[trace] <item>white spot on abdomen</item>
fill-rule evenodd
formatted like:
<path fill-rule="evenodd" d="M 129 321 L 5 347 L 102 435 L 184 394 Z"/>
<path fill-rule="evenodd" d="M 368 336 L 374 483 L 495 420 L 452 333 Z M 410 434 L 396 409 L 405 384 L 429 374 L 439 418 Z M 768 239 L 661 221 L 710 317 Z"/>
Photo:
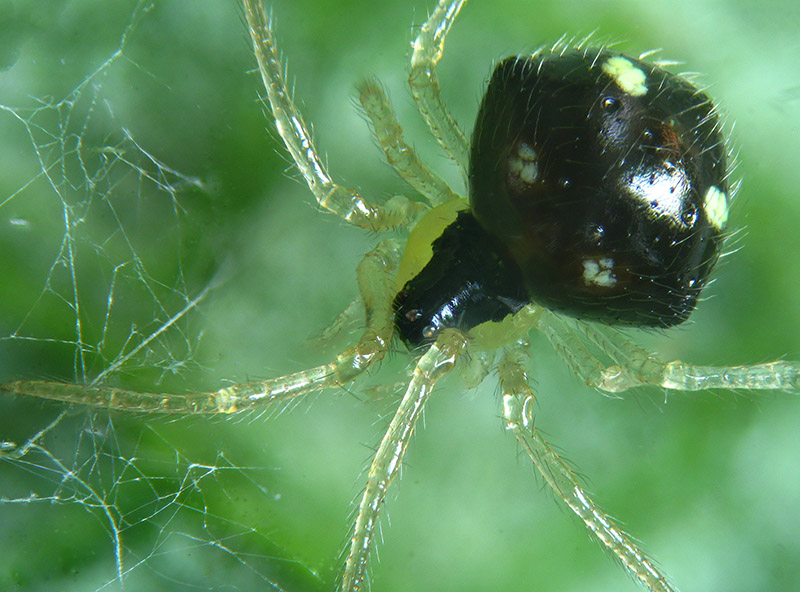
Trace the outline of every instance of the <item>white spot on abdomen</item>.
<path fill-rule="evenodd" d="M 622 56 L 614 56 L 601 65 L 603 72 L 611 76 L 619 87 L 626 93 L 633 96 L 641 96 L 647 94 L 646 77 L 645 72 L 636 66 L 628 59 Z"/>
<path fill-rule="evenodd" d="M 614 260 L 608 257 L 604 257 L 599 259 L 587 259 L 583 261 L 584 272 L 583 273 L 584 282 L 588 285 L 610 288 L 616 286 L 617 280 L 613 273 Z"/>
<path fill-rule="evenodd" d="M 728 205 L 726 193 L 715 186 L 711 186 L 706 192 L 704 197 L 703 208 L 706 215 L 709 221 L 716 229 L 721 231 L 726 225 L 728 217 Z"/>
<path fill-rule="evenodd" d="M 509 174 L 520 183 L 524 185 L 532 185 L 536 180 L 538 176 L 537 154 L 534 148 L 525 142 L 521 141 L 516 144 L 516 151 L 509 156 Z"/>

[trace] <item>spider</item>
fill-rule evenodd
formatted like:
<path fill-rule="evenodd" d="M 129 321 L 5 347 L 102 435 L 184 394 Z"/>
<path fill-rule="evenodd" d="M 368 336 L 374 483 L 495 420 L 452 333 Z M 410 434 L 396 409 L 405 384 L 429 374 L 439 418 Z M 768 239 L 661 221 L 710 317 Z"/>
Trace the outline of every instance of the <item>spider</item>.
<path fill-rule="evenodd" d="M 541 437 L 530 418 L 533 395 L 524 379 L 525 335 L 529 329 L 540 329 L 586 381 L 595 386 L 631 386 L 638 382 L 633 370 L 621 367 L 631 360 L 654 361 L 617 334 L 595 324 L 572 323 L 542 307 L 526 304 L 518 292 L 496 299 L 508 304 L 513 324 L 502 328 L 502 334 L 478 336 L 479 327 L 458 325 L 459 331 L 451 331 L 444 314 L 426 319 L 425 307 L 407 305 L 397 277 L 420 277 L 404 268 L 420 267 L 411 257 L 400 260 L 401 246 L 394 242 L 383 242 L 362 261 L 359 274 L 362 296 L 369 313 L 371 331 L 355 349 L 348 350 L 331 365 L 258 384 L 231 387 L 205 395 L 173 396 L 129 392 L 117 389 L 29 382 L 6 385 L 8 391 L 120 409 L 168 412 L 235 412 L 250 404 L 298 396 L 314 389 L 342 386 L 384 354 L 396 325 L 423 320 L 416 336 L 411 328 L 402 331 L 412 350 L 426 350 L 415 366 L 415 375 L 373 463 L 353 535 L 342 583 L 343 590 L 357 590 L 363 586 L 376 518 L 385 495 L 383 491 L 397 471 L 419 410 L 440 374 L 448 371 L 468 353 L 496 346 L 501 349 L 498 371 L 503 391 L 503 415 L 506 428 L 514 434 L 558 496 L 606 541 L 606 546 L 651 590 L 671 590 L 658 569 L 636 551 L 636 546 L 594 506 L 570 470 Z M 248 19 L 272 108 L 281 134 L 322 207 L 359 226 L 375 231 L 398 226 L 412 226 L 424 239 L 415 238 L 413 244 L 425 248 L 444 234 L 444 224 L 433 224 L 424 204 L 396 198 L 380 206 L 356 199 L 351 191 L 331 183 L 309 140 L 308 128 L 288 100 L 265 17 L 259 6 L 247 4 Z M 399 136 L 393 137 L 394 121 L 380 87 L 368 83 L 361 88 L 361 100 L 390 161 L 432 205 L 442 204 L 438 215 L 456 220 L 467 207 L 422 164 L 403 162 L 402 157 L 411 154 Z M 417 80 L 414 95 L 441 145 L 463 167 L 468 160 L 456 127 L 441 104 L 436 86 Z M 535 295 L 540 300 L 566 312 L 613 322 L 665 326 L 684 319 L 695 303 L 672 305 L 661 311 L 622 308 L 614 319 L 574 303 L 563 304 L 545 291 Z M 446 34 L 463 2 L 439 3 L 415 43 L 416 73 L 429 68 L 434 75 Z M 692 212 L 679 212 L 688 227 L 697 215 L 715 229 L 702 237 L 708 242 L 717 243 L 727 211 L 727 178 L 720 154 L 713 157 L 720 170 Z M 610 86 L 622 92 L 621 100 L 640 95 L 638 72 L 649 67 L 629 57 L 581 50 L 602 68 Z M 595 290 L 604 289 L 621 280 L 613 256 L 597 256 L 579 261 L 578 277 Z M 516 145 L 509 172 L 518 185 L 533 184 L 539 174 L 539 154 L 531 144 Z M 775 378 L 774 368 L 764 365 L 747 371 L 732 369 L 715 386 L 743 388 L 754 371 L 762 382 Z M 703 251 L 697 281 L 704 282 L 719 246 L 715 244 L 710 252 Z M 599 352 L 618 362 L 598 380 L 593 364 Z M 500 79 L 527 78 L 528 72 L 514 74 L 511 64 L 526 69 L 526 61 L 509 62 Z M 701 154 L 712 153 L 714 144 L 705 138 Z M 536 279 L 525 277 L 526 290 L 536 290 Z M 771 388 L 789 388 L 792 382 L 779 382 Z M 716 376 L 719 372 L 701 369 L 702 374 Z M 656 205 L 660 219 L 670 217 Z M 715 127 L 711 111 L 703 115 Z M 481 239 L 481 245 L 493 240 L 492 235 Z M 699 294 L 699 287 L 688 295 L 693 299 Z M 661 72 L 646 70 L 651 78 Z M 621 108 L 609 103 L 608 111 Z M 389 326 L 378 323 L 393 318 Z M 648 301 L 662 301 L 657 295 Z M 393 430 L 401 434 L 392 440 Z M 514 266 L 501 260 L 503 267 Z"/>

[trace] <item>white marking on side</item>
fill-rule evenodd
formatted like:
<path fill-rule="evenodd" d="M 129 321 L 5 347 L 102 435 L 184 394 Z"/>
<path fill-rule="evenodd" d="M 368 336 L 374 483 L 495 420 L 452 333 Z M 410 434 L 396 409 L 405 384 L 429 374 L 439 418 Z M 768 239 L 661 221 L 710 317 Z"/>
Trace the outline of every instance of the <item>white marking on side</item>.
<path fill-rule="evenodd" d="M 615 56 L 606 61 L 602 66 L 602 71 L 613 78 L 618 86 L 626 93 L 633 96 L 641 96 L 647 94 L 646 77 L 645 72 L 636 66 L 628 59 L 622 56 Z"/>
<path fill-rule="evenodd" d="M 584 280 L 587 285 L 593 285 L 608 288 L 615 287 L 617 280 L 613 273 L 614 261 L 612 258 L 605 257 L 598 259 L 587 259 L 583 261 L 584 270 L 583 275 Z"/>
<path fill-rule="evenodd" d="M 509 170 L 510 174 L 526 185 L 532 185 L 536 180 L 538 176 L 537 154 L 534 148 L 525 142 L 520 141 L 516 147 L 516 153 L 511 155 L 509 159 Z"/>
<path fill-rule="evenodd" d="M 707 191 L 704 197 L 703 208 L 709 221 L 716 229 L 720 231 L 725 227 L 728 217 L 728 209 L 727 195 L 715 186 L 711 186 Z"/>

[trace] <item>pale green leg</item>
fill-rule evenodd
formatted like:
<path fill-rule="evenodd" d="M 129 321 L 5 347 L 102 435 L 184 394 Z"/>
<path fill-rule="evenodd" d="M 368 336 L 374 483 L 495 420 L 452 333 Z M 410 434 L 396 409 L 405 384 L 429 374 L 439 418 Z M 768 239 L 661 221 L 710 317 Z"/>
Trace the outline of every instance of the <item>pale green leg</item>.
<path fill-rule="evenodd" d="M 459 372 L 459 378 L 465 389 L 470 389 L 477 388 L 486 378 L 496 366 L 496 351 L 476 351 L 471 349 L 465 357 L 463 367 Z"/>
<path fill-rule="evenodd" d="M 13 394 L 29 396 L 100 408 L 139 412 L 197 414 L 233 413 L 255 409 L 262 410 L 273 404 L 284 402 L 308 393 L 349 383 L 385 355 L 393 334 L 393 319 L 392 302 L 394 295 L 393 277 L 400 257 L 401 245 L 396 241 L 388 240 L 382 242 L 364 257 L 357 269 L 357 277 L 367 316 L 367 327 L 358 344 L 346 350 L 332 362 L 314 368 L 267 380 L 235 385 L 211 392 L 178 395 L 174 394 L 137 392 L 103 385 L 84 385 L 35 380 L 24 380 L 1 385 L 0 390 Z"/>
<path fill-rule="evenodd" d="M 616 394 L 640 385 L 653 385 L 672 390 L 695 391 L 711 389 L 782 390 L 795 390 L 800 388 L 800 362 L 780 361 L 744 366 L 701 366 L 688 364 L 678 360 L 664 362 L 654 354 L 636 345 L 612 328 L 604 327 L 594 323 L 571 323 L 560 319 L 548 312 L 541 321 L 539 328 L 548 338 L 556 350 L 569 365 L 588 385 L 606 392 Z M 583 339 L 588 340 L 616 363 L 606 364 L 590 352 Z"/>
<path fill-rule="evenodd" d="M 419 360 L 405 394 L 378 448 L 369 470 L 367 482 L 358 510 L 344 570 L 341 588 L 342 592 L 355 592 L 367 589 L 367 577 L 368 563 L 381 507 L 385 500 L 387 490 L 400 467 L 407 447 L 423 408 L 437 380 L 452 369 L 459 355 L 466 346 L 465 336 L 454 330 L 444 330 L 435 342 Z"/>
<path fill-rule="evenodd" d="M 410 88 L 419 110 L 432 134 L 443 149 L 461 168 L 465 173 L 468 169 L 469 155 L 469 143 L 442 100 L 436 67 L 442 57 L 446 35 L 466 0 L 440 0 L 436 8 L 422 27 L 418 36 L 414 42 L 409 79 Z"/>
<path fill-rule="evenodd" d="M 411 225 L 427 208 L 413 202 L 402 196 L 396 196 L 380 205 L 366 201 L 356 190 L 333 183 L 313 142 L 310 132 L 299 111 L 294 104 L 285 82 L 282 66 L 276 49 L 269 24 L 269 18 L 259 0 L 243 0 L 246 19 L 253 44 L 254 52 L 266 92 L 267 98 L 278 132 L 320 206 L 358 227 L 374 231 Z"/>
<path fill-rule="evenodd" d="M 359 324 L 363 325 L 363 307 L 360 299 L 355 299 L 342 311 L 340 312 L 331 324 L 318 334 L 309 339 L 312 345 L 316 346 L 325 347 L 342 333 L 354 328 Z"/>
<path fill-rule="evenodd" d="M 793 361 L 777 361 L 752 365 L 734 366 L 701 366 L 689 364 L 678 360 L 667 362 L 660 360 L 653 354 L 636 345 L 619 333 L 596 325 L 586 325 L 581 328 L 590 339 L 616 359 L 621 367 L 641 384 L 650 384 L 673 390 L 694 391 L 709 389 L 783 390 L 795 390 L 800 388 L 800 363 Z M 606 370 L 607 376 L 612 376 L 618 371 L 616 366 Z"/>
<path fill-rule="evenodd" d="M 514 434 L 525 453 L 529 456 L 538 472 L 560 500 L 579 517 L 589 531 L 625 568 L 638 583 L 651 592 L 674 592 L 674 588 L 668 583 L 665 577 L 649 558 L 637 547 L 637 543 L 619 527 L 614 519 L 596 505 L 568 465 L 543 438 L 533 424 L 532 407 L 535 397 L 528 383 L 523 363 L 527 357 L 527 343 L 507 348 L 498 368 L 503 400 L 503 416 L 507 429 Z"/>
<path fill-rule="evenodd" d="M 617 393 L 642 383 L 624 369 L 616 364 L 611 365 L 600 360 L 589 350 L 582 335 L 577 332 L 571 323 L 563 320 L 547 310 L 543 310 L 538 328 L 548 339 L 555 350 L 574 372 L 578 376 L 588 385 L 612 393 Z"/>
<path fill-rule="evenodd" d="M 405 181 L 433 205 L 437 205 L 458 198 L 442 178 L 422 163 L 414 151 L 404 140 L 402 128 L 399 123 L 389 100 L 384 91 L 375 80 L 368 80 L 358 86 L 360 104 L 371 122 L 374 134 L 386 156 L 388 162 Z"/>

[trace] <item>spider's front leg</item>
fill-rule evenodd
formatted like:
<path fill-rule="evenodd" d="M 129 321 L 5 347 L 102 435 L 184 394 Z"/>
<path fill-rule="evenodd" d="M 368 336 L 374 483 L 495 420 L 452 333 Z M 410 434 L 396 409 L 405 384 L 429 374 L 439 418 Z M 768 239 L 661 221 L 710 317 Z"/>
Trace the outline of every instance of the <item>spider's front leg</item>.
<path fill-rule="evenodd" d="M 455 365 L 457 359 L 466 346 L 466 338 L 458 331 L 449 329 L 443 331 L 432 345 L 416 364 L 413 375 L 405 394 L 378 448 L 369 470 L 367 483 L 359 504 L 343 575 L 341 588 L 342 592 L 356 592 L 365 588 L 369 557 L 380 510 L 391 482 L 399 470 L 417 421 L 435 383 Z"/>
<path fill-rule="evenodd" d="M 601 509 L 591 498 L 567 464 L 544 439 L 534 425 L 531 408 L 534 400 L 534 395 L 528 383 L 523 363 L 527 356 L 527 343 L 507 347 L 498 368 L 503 400 L 503 417 L 507 429 L 514 434 L 525 453 L 529 456 L 538 472 L 560 500 L 579 517 L 586 527 L 607 550 L 611 552 L 634 578 L 650 592 L 675 592 L 664 575 L 638 547 L 636 542 L 616 524 L 615 520 Z"/>
<path fill-rule="evenodd" d="M 412 148 L 405 142 L 402 130 L 387 95 L 376 80 L 368 80 L 358 85 L 359 101 L 370 121 L 374 135 L 385 154 L 388 162 L 403 179 L 434 206 L 458 198 L 442 178 L 422 163 Z"/>
<path fill-rule="evenodd" d="M 335 183 L 331 178 L 315 146 L 309 129 L 295 105 L 284 79 L 283 67 L 279 58 L 272 35 L 269 18 L 259 0 L 243 0 L 246 19 L 259 69 L 266 93 L 266 97 L 278 132 L 297 167 L 300 171 L 320 206 L 350 223 L 362 228 L 375 231 L 410 225 L 427 209 L 424 205 L 413 202 L 402 196 L 395 196 L 380 205 L 367 200 L 355 190 Z"/>
<path fill-rule="evenodd" d="M 409 85 L 419 110 L 432 134 L 443 149 L 461 168 L 464 173 L 468 170 L 469 154 L 469 144 L 464 133 L 448 110 L 441 96 L 436 67 L 442 57 L 446 35 L 466 0 L 440 0 L 436 8 L 422 27 L 418 36 L 414 42 L 409 79 Z"/>
<path fill-rule="evenodd" d="M 235 385 L 204 393 L 176 394 L 132 391 L 101 384 L 74 384 L 51 381 L 26 380 L 0 385 L 0 390 L 13 394 L 30 396 L 99 408 L 138 412 L 198 414 L 227 414 L 248 410 L 261 410 L 312 392 L 341 386 L 353 380 L 385 355 L 394 330 L 392 304 L 394 293 L 394 274 L 399 261 L 401 246 L 396 240 L 385 240 L 365 256 L 357 268 L 358 283 L 366 312 L 366 328 L 359 342 L 339 355 L 330 363 L 276 378 Z"/>

